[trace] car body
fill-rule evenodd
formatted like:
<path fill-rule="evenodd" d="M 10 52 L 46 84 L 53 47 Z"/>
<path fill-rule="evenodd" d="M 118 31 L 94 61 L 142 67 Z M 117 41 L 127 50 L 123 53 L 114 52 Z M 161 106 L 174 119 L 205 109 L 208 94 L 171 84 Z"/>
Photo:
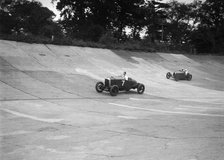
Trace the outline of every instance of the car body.
<path fill-rule="evenodd" d="M 179 71 L 173 72 L 173 73 L 172 75 L 169 71 L 166 75 L 166 78 L 169 79 L 170 79 L 170 77 L 174 78 L 176 80 L 174 81 L 182 80 L 186 80 L 190 81 L 192 78 L 192 74 L 188 73 L 186 73 L 186 72 L 182 70 L 177 70 Z"/>
<path fill-rule="evenodd" d="M 119 91 L 128 91 L 132 89 L 137 89 L 137 91 L 139 94 L 143 94 L 144 90 L 145 90 L 145 86 L 143 84 L 139 83 L 131 78 L 128 78 L 128 80 L 126 80 L 120 77 L 109 77 L 111 78 L 106 78 L 104 82 L 97 82 L 95 86 L 96 91 L 100 93 L 101 92 L 105 91 L 110 92 L 111 97 L 112 96 L 116 96 L 117 95 Z"/>

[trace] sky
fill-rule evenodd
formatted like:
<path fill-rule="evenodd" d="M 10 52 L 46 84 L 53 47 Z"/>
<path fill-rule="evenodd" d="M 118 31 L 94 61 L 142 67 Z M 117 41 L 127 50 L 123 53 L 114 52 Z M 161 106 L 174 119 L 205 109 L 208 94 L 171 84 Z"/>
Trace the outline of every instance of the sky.
<path fill-rule="evenodd" d="M 60 15 L 59 16 L 60 12 L 58 11 L 57 11 L 56 7 L 56 3 L 52 4 L 51 1 L 52 0 L 36 0 L 40 2 L 41 2 L 44 7 L 47 7 L 51 10 L 56 14 L 55 20 L 59 19 Z M 193 0 L 176 0 L 179 2 L 189 3 L 193 2 Z M 171 0 L 169 0 L 163 0 L 163 2 L 167 2 Z"/>
<path fill-rule="evenodd" d="M 44 7 L 47 7 L 54 12 L 56 16 L 55 19 L 59 19 L 60 15 L 59 16 L 60 12 L 56 9 L 56 3 L 52 4 L 51 1 L 52 0 L 35 0 L 41 2 Z"/>

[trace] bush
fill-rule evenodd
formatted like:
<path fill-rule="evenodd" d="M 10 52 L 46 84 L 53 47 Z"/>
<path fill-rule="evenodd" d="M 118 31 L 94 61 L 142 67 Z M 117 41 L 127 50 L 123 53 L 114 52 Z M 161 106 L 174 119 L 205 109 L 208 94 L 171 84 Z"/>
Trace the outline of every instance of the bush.
<path fill-rule="evenodd" d="M 72 43 L 73 43 L 71 38 L 65 37 L 60 37 L 62 38 L 58 37 L 55 37 L 53 41 L 51 42 L 52 44 L 61 45 L 72 45 Z"/>
<path fill-rule="evenodd" d="M 55 37 L 53 41 L 50 38 L 42 36 L 35 36 L 31 34 L 8 35 L 4 34 L 0 34 L 0 39 L 10 40 L 23 42 L 30 43 L 54 44 L 57 45 L 68 45 L 86 47 L 100 48 L 117 49 L 123 50 L 138 51 L 157 52 L 155 51 L 165 52 L 169 52 L 182 53 L 188 51 L 190 51 L 187 53 L 191 53 L 190 48 L 189 46 L 183 46 L 185 45 L 180 46 L 172 45 L 166 43 L 162 43 L 156 42 L 158 43 L 153 43 L 152 44 L 150 40 L 140 40 L 142 41 L 132 39 L 124 42 L 118 42 L 116 38 L 115 38 L 109 33 L 103 35 L 98 43 L 90 41 L 86 41 L 75 39 L 74 39 L 67 37 Z"/>
<path fill-rule="evenodd" d="M 117 44 L 118 42 L 116 38 L 114 38 L 112 33 L 110 32 L 105 33 L 107 34 L 102 35 L 100 39 L 99 38 L 99 43 L 103 44 L 107 46 L 113 46 Z"/>
<path fill-rule="evenodd" d="M 93 25 L 91 26 L 90 26 L 87 32 L 87 39 L 94 42 L 98 42 L 100 38 L 101 37 L 102 37 L 104 30 L 104 28 L 102 26 L 98 25 Z"/>
<path fill-rule="evenodd" d="M 9 40 L 17 41 L 21 42 L 32 43 L 41 43 L 46 44 L 51 42 L 51 39 L 46 37 L 40 36 L 35 36 L 28 34 L 29 35 L 21 34 L 15 34 L 11 35 L 1 34 L 0 37 L 0 39 Z"/>

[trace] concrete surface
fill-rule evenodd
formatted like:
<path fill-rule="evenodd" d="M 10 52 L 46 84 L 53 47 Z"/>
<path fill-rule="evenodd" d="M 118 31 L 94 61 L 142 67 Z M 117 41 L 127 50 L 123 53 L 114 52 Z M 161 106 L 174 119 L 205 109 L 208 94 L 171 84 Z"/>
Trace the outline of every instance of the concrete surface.
<path fill-rule="evenodd" d="M 0 40 L 0 160 L 112 160 L 224 160 L 224 57 L 212 56 L 177 55 L 173 54 L 136 52 L 113 50 L 50 45 L 18 43 L 17 42 Z M 134 91 L 119 93 L 117 97 L 112 97 L 107 93 L 96 93 L 95 88 L 96 82 L 112 75 L 119 75 L 126 71 L 129 76 L 145 84 L 146 88 L 145 94 L 139 95 Z M 188 68 L 193 77 L 192 81 L 180 81 L 168 80 L 164 77 L 168 71 L 172 72 L 182 68 Z"/>

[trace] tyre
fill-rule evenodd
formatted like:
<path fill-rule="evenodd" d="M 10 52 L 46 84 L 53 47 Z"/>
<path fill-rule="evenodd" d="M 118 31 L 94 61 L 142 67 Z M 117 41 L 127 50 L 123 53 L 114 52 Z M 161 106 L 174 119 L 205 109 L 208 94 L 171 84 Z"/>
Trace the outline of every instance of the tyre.
<path fill-rule="evenodd" d="M 190 81 L 191 81 L 192 77 L 192 75 L 190 74 L 187 75 L 187 80 Z"/>
<path fill-rule="evenodd" d="M 117 85 L 113 85 L 110 89 L 110 95 L 112 96 L 116 96 L 118 94 L 119 90 L 118 86 Z"/>
<path fill-rule="evenodd" d="M 169 71 L 166 75 L 166 77 L 168 80 L 171 76 L 171 73 Z"/>
<path fill-rule="evenodd" d="M 180 80 L 177 78 L 179 77 L 174 74 L 174 80 L 176 81 Z"/>
<path fill-rule="evenodd" d="M 96 91 L 99 93 L 100 93 L 104 90 L 104 86 L 103 82 L 97 82 L 95 86 Z"/>
<path fill-rule="evenodd" d="M 143 94 L 145 90 L 145 86 L 143 84 L 139 84 L 137 88 L 138 95 L 139 94 Z"/>

